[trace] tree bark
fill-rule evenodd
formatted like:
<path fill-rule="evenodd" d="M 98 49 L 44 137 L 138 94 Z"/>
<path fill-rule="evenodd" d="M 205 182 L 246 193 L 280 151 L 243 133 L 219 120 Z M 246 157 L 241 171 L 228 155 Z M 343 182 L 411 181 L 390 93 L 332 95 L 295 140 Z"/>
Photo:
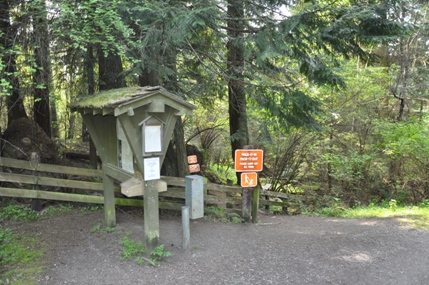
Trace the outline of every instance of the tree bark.
<path fill-rule="evenodd" d="M 104 90 L 108 90 L 117 88 L 121 88 L 126 86 L 124 77 L 123 72 L 121 57 L 119 55 L 110 53 L 106 56 L 101 48 L 98 49 L 99 71 L 99 89 L 100 91 Z"/>
<path fill-rule="evenodd" d="M 51 136 L 51 125 L 50 102 L 49 93 L 50 95 L 51 72 L 51 68 L 49 52 L 49 40 L 47 23 L 46 6 L 45 1 L 42 1 L 37 7 L 34 12 L 35 16 L 33 20 L 34 33 L 33 46 L 36 66 L 36 70 L 33 76 L 33 80 L 35 88 L 34 91 L 34 99 L 33 112 L 34 120 L 50 138 Z"/>
<path fill-rule="evenodd" d="M 87 55 L 85 61 L 85 72 L 87 79 L 87 85 L 88 95 L 93 95 L 95 92 L 95 86 L 94 65 L 94 61 L 95 61 L 93 53 L 93 45 L 88 43 L 87 51 Z M 89 144 L 90 156 L 89 154 L 90 165 L 96 170 L 98 163 L 98 158 L 95 145 L 87 130 L 85 125 L 83 123 L 82 130 L 82 138 L 89 137 Z"/>
<path fill-rule="evenodd" d="M 2 54 L 2 60 L 5 65 L 4 72 L 0 75 L 10 84 L 10 88 L 2 91 L 8 95 L 6 100 L 8 111 L 8 126 L 14 120 L 27 116 L 24 106 L 23 100 L 21 96 L 19 80 L 17 75 L 15 54 L 13 51 L 13 40 L 15 36 L 15 29 L 10 22 L 10 10 L 9 1 L 5 0 L 1 0 L 0 3 L 0 45 L 8 52 Z"/>
<path fill-rule="evenodd" d="M 227 32 L 229 39 L 227 46 L 228 54 L 227 62 L 228 76 L 229 77 L 228 84 L 229 112 L 230 136 L 231 142 L 232 158 L 234 159 L 236 149 L 240 149 L 247 145 L 248 145 L 248 132 L 246 106 L 246 94 L 244 86 L 244 77 L 243 73 L 244 67 L 244 47 L 240 38 L 242 37 L 243 25 L 242 20 L 244 16 L 244 5 L 242 0 L 228 0 L 228 5 L 227 14 L 228 12 Z M 237 178 L 239 178 L 239 174 L 237 172 Z"/>

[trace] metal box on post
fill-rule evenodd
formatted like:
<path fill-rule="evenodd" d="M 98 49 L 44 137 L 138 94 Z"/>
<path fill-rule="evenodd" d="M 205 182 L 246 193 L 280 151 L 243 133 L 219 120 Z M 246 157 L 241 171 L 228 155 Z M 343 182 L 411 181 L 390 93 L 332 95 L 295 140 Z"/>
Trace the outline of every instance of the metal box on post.
<path fill-rule="evenodd" d="M 190 207 L 189 211 L 189 215 L 190 219 L 196 219 L 204 217 L 204 188 L 203 177 L 198 175 L 190 175 L 185 177 L 185 200 L 186 206 Z"/>

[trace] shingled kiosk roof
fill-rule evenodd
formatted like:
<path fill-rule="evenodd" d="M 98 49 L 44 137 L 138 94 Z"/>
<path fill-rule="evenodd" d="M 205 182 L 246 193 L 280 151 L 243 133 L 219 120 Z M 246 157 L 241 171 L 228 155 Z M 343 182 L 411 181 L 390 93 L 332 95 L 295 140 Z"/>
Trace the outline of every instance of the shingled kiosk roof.
<path fill-rule="evenodd" d="M 195 106 L 178 96 L 168 91 L 164 88 L 159 86 L 147 86 L 145 87 L 129 87 L 109 90 L 100 92 L 93 95 L 83 97 L 82 99 L 69 105 L 72 111 L 81 111 L 79 112 L 107 115 L 112 115 L 117 116 L 128 111 L 130 108 L 134 109 L 151 103 L 162 98 L 165 102 L 165 104 L 182 111 L 184 113 L 188 113 L 188 111 L 196 108 Z"/>

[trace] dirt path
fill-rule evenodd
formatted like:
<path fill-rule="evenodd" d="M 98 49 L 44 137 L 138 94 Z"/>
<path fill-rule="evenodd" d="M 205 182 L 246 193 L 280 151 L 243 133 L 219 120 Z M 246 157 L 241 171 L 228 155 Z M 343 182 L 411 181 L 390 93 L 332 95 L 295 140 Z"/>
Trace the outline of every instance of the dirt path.
<path fill-rule="evenodd" d="M 182 242 L 180 217 L 161 217 L 160 224 L 161 243 L 173 254 L 157 268 L 145 264 L 139 265 L 131 261 L 120 261 L 120 249 L 119 242 L 127 232 L 132 232 L 131 238 L 143 241 L 143 214 L 117 212 L 117 231 L 110 233 L 99 231 L 91 233 L 93 227 L 103 223 L 104 215 L 102 211 L 86 213 L 76 211 L 71 214 L 34 223 L 21 224 L 16 230 L 34 233 L 45 242 L 45 247 L 49 258 L 47 271 L 40 277 L 39 284 L 121 285 L 142 284 L 345 284 L 422 285 L 429 284 L 429 232 L 410 229 L 391 219 L 373 219 L 353 220 L 299 216 L 261 216 L 261 224 L 235 224 L 203 220 L 191 221 L 191 248 L 185 251 L 180 248 Z"/>

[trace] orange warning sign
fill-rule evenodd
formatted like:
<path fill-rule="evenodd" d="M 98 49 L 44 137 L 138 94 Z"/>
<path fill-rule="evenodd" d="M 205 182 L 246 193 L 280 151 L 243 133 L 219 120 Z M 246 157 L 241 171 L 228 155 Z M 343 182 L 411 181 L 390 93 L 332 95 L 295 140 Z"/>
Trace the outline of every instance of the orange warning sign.
<path fill-rule="evenodd" d="M 192 164 L 197 163 L 197 156 L 195 155 L 191 155 L 187 157 L 188 163 L 188 164 Z"/>
<path fill-rule="evenodd" d="M 193 164 L 189 165 L 189 172 L 191 173 L 195 173 L 200 172 L 200 165 L 198 164 Z"/>
<path fill-rule="evenodd" d="M 250 171 L 257 172 L 262 171 L 263 167 L 263 150 L 259 149 L 237 149 L 235 152 L 235 160 L 234 167 L 236 172 L 246 172 Z"/>
<path fill-rule="evenodd" d="M 248 172 L 246 173 L 241 173 L 241 187 L 245 188 L 250 187 L 256 187 L 257 185 L 257 173 L 255 172 Z"/>

